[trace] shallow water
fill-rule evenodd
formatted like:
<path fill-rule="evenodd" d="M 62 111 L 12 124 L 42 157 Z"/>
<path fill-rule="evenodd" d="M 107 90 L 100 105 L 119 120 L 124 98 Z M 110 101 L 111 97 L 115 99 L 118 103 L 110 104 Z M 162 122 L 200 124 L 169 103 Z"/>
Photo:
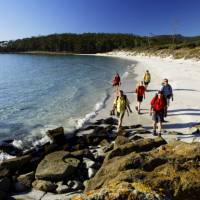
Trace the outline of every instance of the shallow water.
<path fill-rule="evenodd" d="M 81 126 L 89 119 L 95 116 L 96 112 L 104 106 L 105 101 L 112 89 L 111 80 L 116 71 L 121 75 L 126 75 L 127 67 L 133 64 L 134 62 L 117 58 L 90 56 L 37 55 L 5 54 L 0 54 L 0 140 L 8 138 L 12 138 L 24 141 L 28 144 L 39 140 L 44 136 L 47 129 L 54 128 L 60 126 L 64 126 L 65 130 L 69 131 Z"/>

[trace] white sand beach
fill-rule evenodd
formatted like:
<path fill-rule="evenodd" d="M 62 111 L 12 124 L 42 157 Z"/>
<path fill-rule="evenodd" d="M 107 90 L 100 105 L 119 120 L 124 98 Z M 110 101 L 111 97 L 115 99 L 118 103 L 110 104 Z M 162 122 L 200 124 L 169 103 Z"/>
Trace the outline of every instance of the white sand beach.
<path fill-rule="evenodd" d="M 161 88 L 161 83 L 164 78 L 168 78 L 169 82 L 173 89 L 174 97 L 174 101 L 170 105 L 167 119 L 167 123 L 164 123 L 163 127 L 164 131 L 163 137 L 168 140 L 174 139 L 178 139 L 189 142 L 196 141 L 200 141 L 200 137 L 196 135 L 189 135 L 190 131 L 190 127 L 197 124 L 200 120 L 200 106 L 199 102 L 200 96 L 199 82 L 200 68 L 200 62 L 195 60 L 175 59 L 171 57 L 164 58 L 152 56 L 139 55 L 135 55 L 134 53 L 122 51 L 115 51 L 110 53 L 102 54 L 98 54 L 98 56 L 107 56 L 118 57 L 133 60 L 137 62 L 137 63 L 133 69 L 133 74 L 130 72 L 126 78 L 122 80 L 122 89 L 127 95 L 131 103 L 131 107 L 134 112 L 129 117 L 125 116 L 123 125 L 142 124 L 146 128 L 151 130 L 152 126 L 152 122 L 151 117 L 149 114 L 150 102 L 156 91 Z M 142 114 L 138 115 L 135 110 L 136 100 L 136 95 L 132 93 L 135 89 L 136 85 L 136 81 L 142 80 L 144 74 L 147 69 L 151 72 L 152 80 L 149 86 L 149 90 L 146 94 L 146 98 L 142 105 Z M 107 117 L 112 107 L 112 102 L 114 97 L 114 93 L 108 101 L 105 108 L 97 115 L 97 118 Z M 171 135 L 166 134 L 170 131 L 180 132 L 184 134 L 183 136 Z M 147 135 L 148 137 L 152 137 L 151 135 Z"/>

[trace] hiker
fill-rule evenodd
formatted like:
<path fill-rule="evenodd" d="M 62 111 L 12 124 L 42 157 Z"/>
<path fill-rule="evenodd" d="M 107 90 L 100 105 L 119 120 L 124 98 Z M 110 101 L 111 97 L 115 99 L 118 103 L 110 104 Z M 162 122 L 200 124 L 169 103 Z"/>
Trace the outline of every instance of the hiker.
<path fill-rule="evenodd" d="M 118 95 L 114 101 L 113 108 L 113 112 L 116 108 L 117 115 L 119 118 L 117 131 L 119 131 L 122 125 L 122 121 L 126 110 L 128 110 L 126 111 L 132 113 L 132 111 L 129 104 L 129 99 L 128 101 L 126 94 L 125 96 L 122 90 L 120 90 L 118 94 Z"/>
<path fill-rule="evenodd" d="M 142 80 L 137 87 L 135 91 L 137 95 L 137 99 L 138 105 L 135 107 L 138 113 L 139 114 L 140 114 L 141 104 L 143 100 L 143 97 L 145 100 L 145 88 Z"/>
<path fill-rule="evenodd" d="M 163 81 L 161 91 L 166 99 L 167 103 L 165 108 L 164 117 L 168 116 L 167 115 L 167 111 L 170 103 L 170 98 L 173 102 L 173 91 L 171 86 L 168 82 L 168 79 L 165 78 Z"/>
<path fill-rule="evenodd" d="M 156 129 L 158 125 L 158 135 L 160 138 L 162 129 L 162 124 L 164 112 L 164 110 L 166 106 L 166 100 L 161 91 L 158 91 L 156 95 L 155 95 L 151 101 L 150 115 L 152 115 L 153 125 L 153 135 L 156 136 Z"/>
<path fill-rule="evenodd" d="M 116 93 L 119 92 L 119 87 L 121 84 L 121 82 L 120 77 L 118 73 L 116 73 L 116 74 L 112 81 L 112 85 L 115 89 Z"/>
<path fill-rule="evenodd" d="M 151 76 L 148 70 L 146 70 L 143 80 L 144 80 L 144 84 L 147 91 L 147 88 L 151 80 Z"/>

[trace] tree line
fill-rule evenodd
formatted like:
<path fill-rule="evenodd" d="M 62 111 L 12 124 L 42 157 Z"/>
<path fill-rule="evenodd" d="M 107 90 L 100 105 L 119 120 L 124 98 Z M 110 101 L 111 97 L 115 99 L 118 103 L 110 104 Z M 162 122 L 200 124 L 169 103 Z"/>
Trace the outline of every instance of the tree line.
<path fill-rule="evenodd" d="M 39 51 L 64 52 L 71 53 L 98 53 L 111 51 L 115 49 L 121 49 L 148 48 L 157 47 L 164 48 L 168 48 L 172 46 L 176 48 L 187 47 L 192 47 L 200 46 L 200 37 L 186 37 L 179 35 L 174 35 L 172 41 L 172 36 L 168 35 L 156 36 L 146 37 L 148 36 L 141 36 L 130 34 L 118 34 L 96 33 L 92 33 L 76 34 L 67 33 L 63 34 L 55 34 L 44 36 L 40 36 L 28 38 L 20 39 L 13 41 L 8 41 L 7 46 L 0 46 L 0 52 L 16 52 Z"/>

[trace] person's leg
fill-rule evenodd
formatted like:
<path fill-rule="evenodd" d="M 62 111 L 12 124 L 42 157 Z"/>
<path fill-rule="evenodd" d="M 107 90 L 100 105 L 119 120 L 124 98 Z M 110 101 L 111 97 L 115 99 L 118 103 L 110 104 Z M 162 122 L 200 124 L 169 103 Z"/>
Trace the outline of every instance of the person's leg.
<path fill-rule="evenodd" d="M 158 116 L 158 136 L 161 136 L 162 128 L 163 115 L 162 111 L 161 111 Z"/>
<path fill-rule="evenodd" d="M 138 101 L 138 114 L 140 114 L 141 102 L 142 101 Z"/>
<path fill-rule="evenodd" d="M 161 136 L 162 128 L 162 124 L 161 120 L 158 124 L 158 136 Z"/>
<path fill-rule="evenodd" d="M 156 134 L 156 130 L 157 124 L 155 120 L 153 123 L 153 133 L 154 137 Z"/>
<path fill-rule="evenodd" d="M 157 121 L 156 113 L 154 112 L 152 116 L 153 124 L 153 135 L 155 136 L 156 135 Z"/>
<path fill-rule="evenodd" d="M 118 124 L 118 127 L 117 131 L 119 131 L 122 125 L 122 121 L 124 116 L 124 112 L 122 113 L 120 113 Z"/>

